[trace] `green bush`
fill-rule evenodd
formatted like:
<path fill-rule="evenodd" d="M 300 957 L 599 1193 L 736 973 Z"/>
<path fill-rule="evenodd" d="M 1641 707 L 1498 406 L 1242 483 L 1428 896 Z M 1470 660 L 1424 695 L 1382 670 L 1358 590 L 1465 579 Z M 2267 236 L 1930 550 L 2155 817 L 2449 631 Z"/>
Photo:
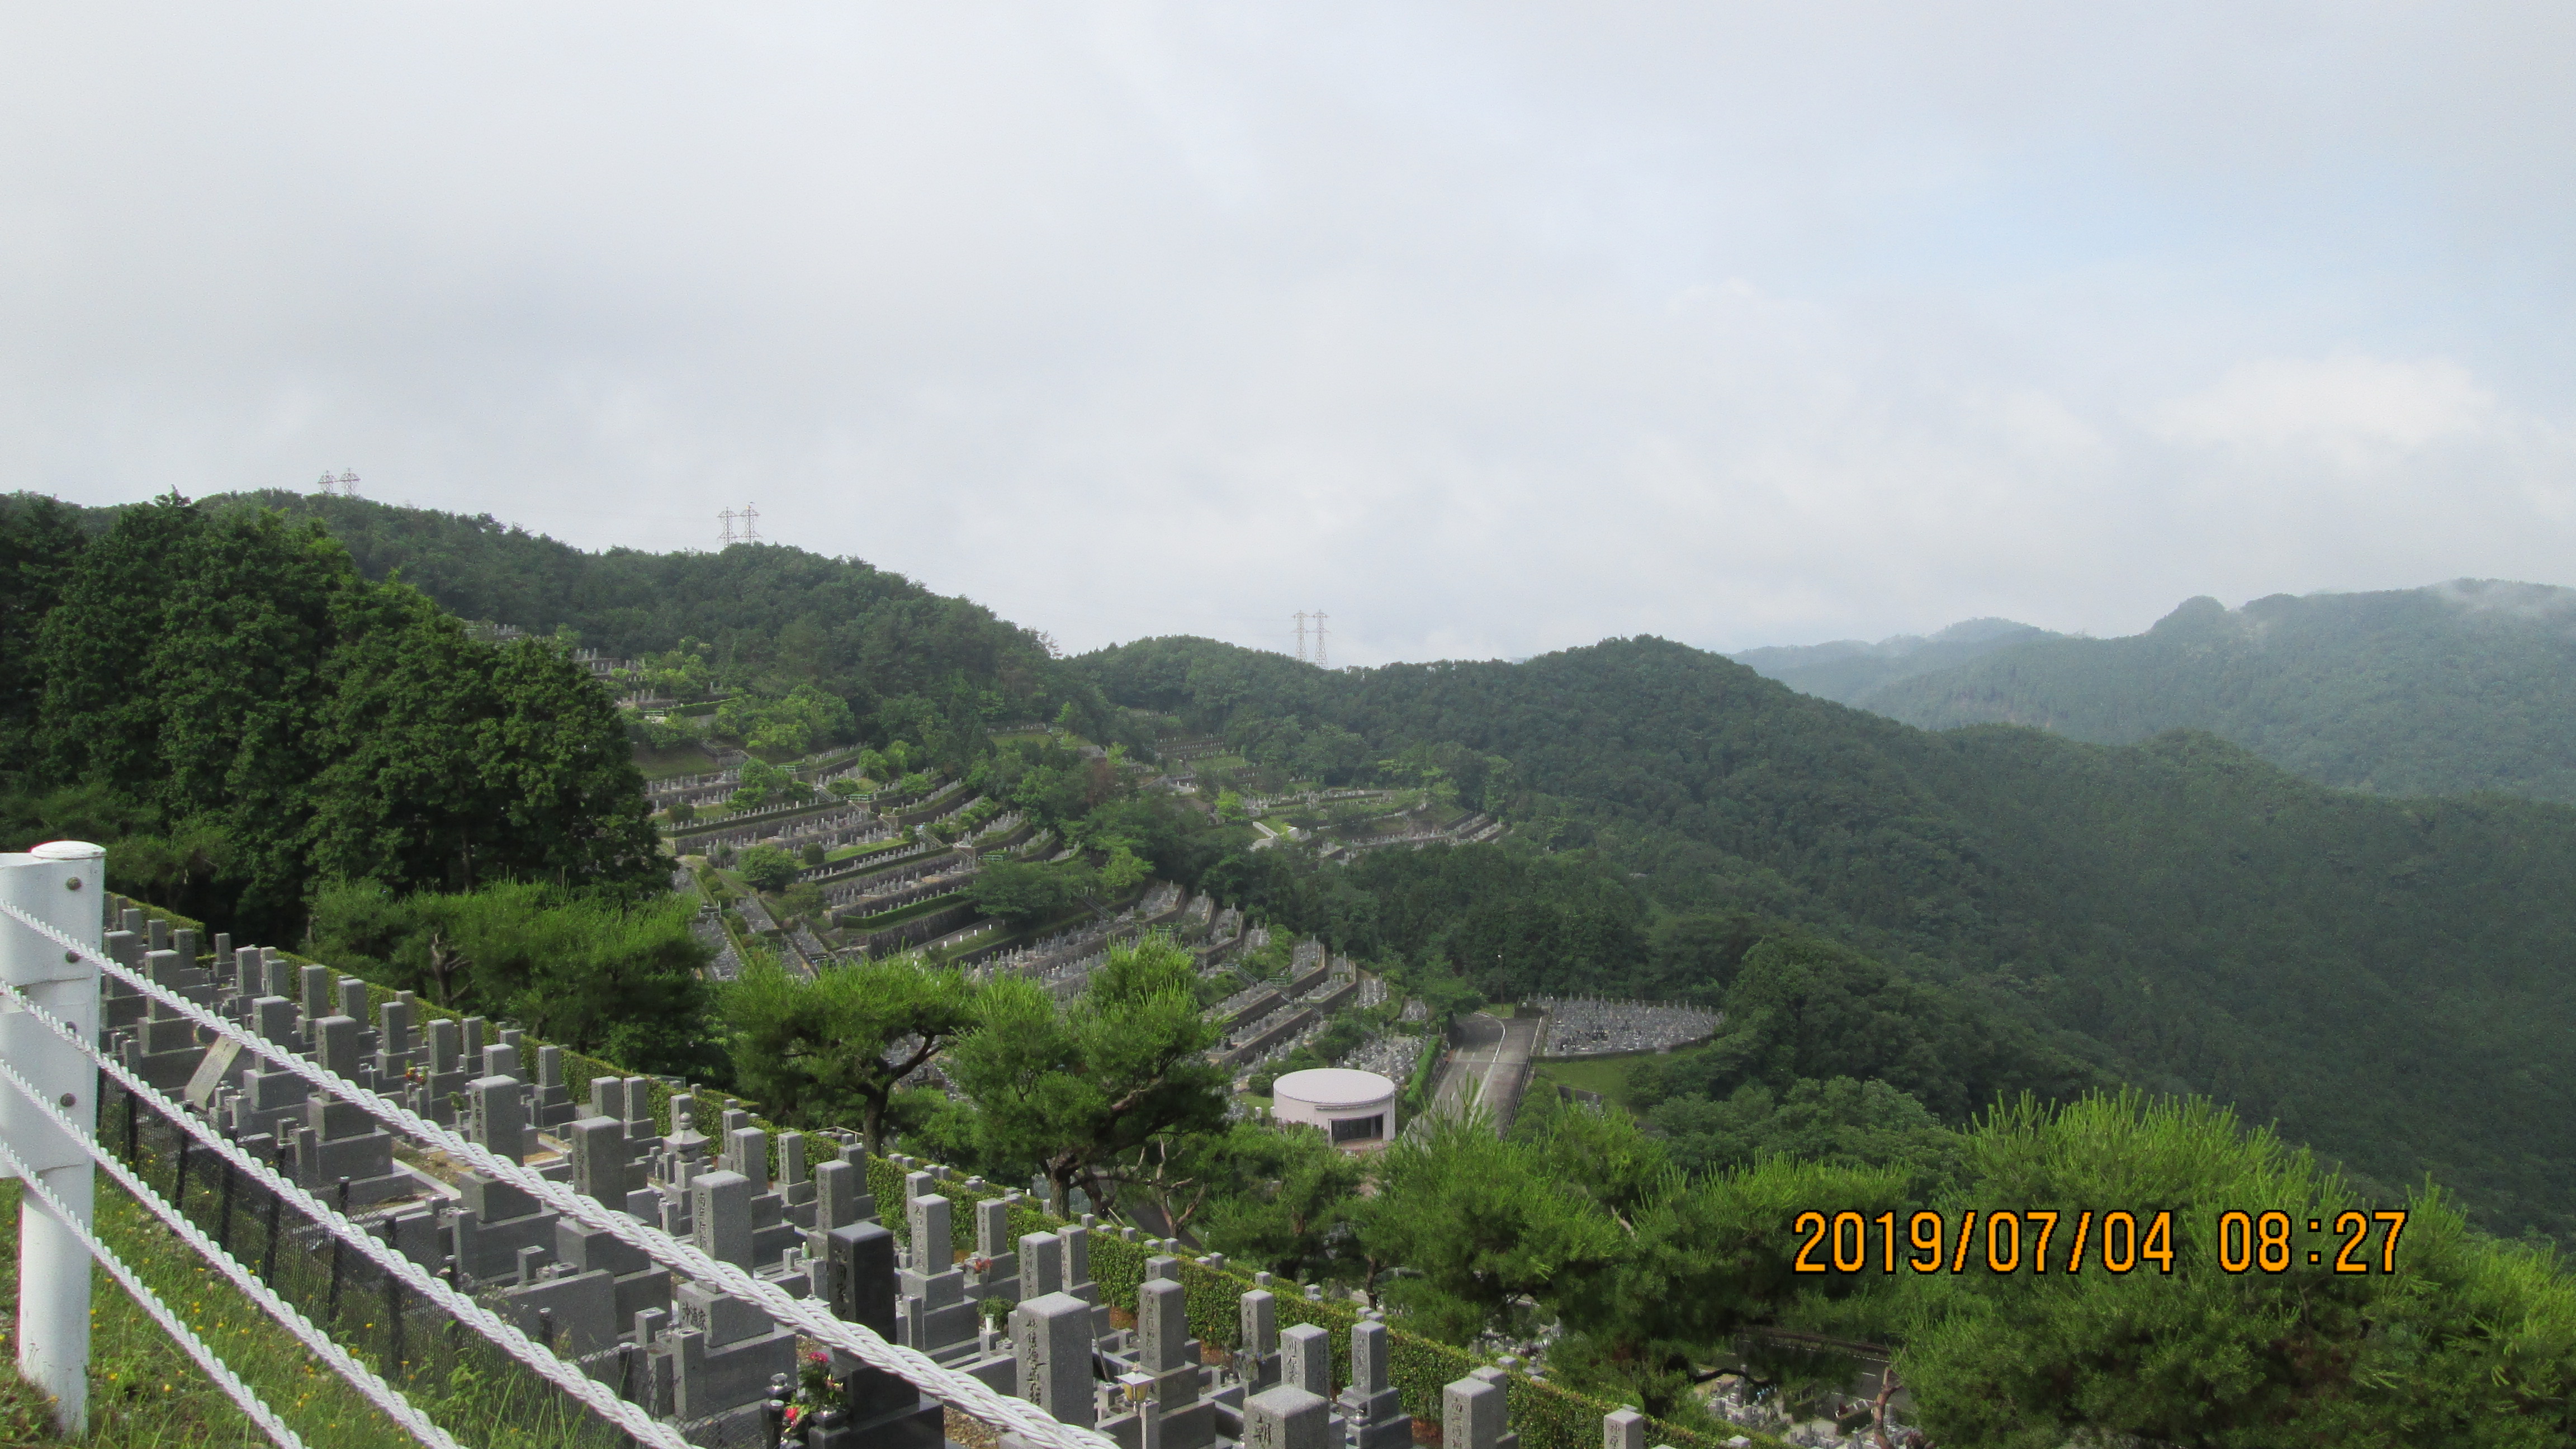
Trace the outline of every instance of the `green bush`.
<path fill-rule="evenodd" d="M 737 863 L 737 871 L 747 881 L 760 890 L 772 892 L 781 891 L 794 882 L 801 868 L 796 858 L 777 846 L 759 845 L 743 851 Z"/>

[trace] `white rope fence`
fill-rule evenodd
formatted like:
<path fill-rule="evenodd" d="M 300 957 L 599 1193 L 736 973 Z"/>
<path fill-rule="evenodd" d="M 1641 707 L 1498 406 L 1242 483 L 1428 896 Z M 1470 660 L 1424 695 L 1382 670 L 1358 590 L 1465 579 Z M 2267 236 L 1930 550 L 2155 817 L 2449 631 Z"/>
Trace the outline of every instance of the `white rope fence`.
<path fill-rule="evenodd" d="M 93 1259 L 110 1273 L 264 1433 L 284 1449 L 304 1449 L 303 1441 L 165 1304 L 27 1165 L 4 1141 L 0 1141 L 0 1168 L 23 1179 L 26 1191 L 83 1243 Z"/>
<path fill-rule="evenodd" d="M 43 1112 L 131 1194 L 199 1254 L 213 1263 L 254 1303 L 285 1326 L 314 1353 L 387 1414 L 433 1449 L 460 1449 L 455 1440 L 389 1384 L 353 1356 L 207 1236 L 117 1156 L 100 1145 L 4 1060 L 0 1060 L 0 1077 Z M 217 1379 L 239 1403 L 248 1391 L 212 1354 L 183 1323 L 176 1323 L 120 1263 L 109 1268 L 199 1363 L 221 1371 Z M 60 1209 L 52 1191 L 31 1174 L 21 1173 L 52 1210 L 89 1244 L 99 1261 L 108 1265 L 112 1256 L 89 1228 L 74 1221 Z M 295 1444 L 295 1435 L 262 1404 L 243 1403 L 244 1410 L 280 1444 Z M 36 1011 L 13 987 L 0 984 L 23 1007 Z M 16 1165 L 16 1156 L 0 1144 L 0 1151 Z"/>
<path fill-rule="evenodd" d="M 1115 1441 L 1097 1431 L 1063 1423 L 1031 1403 L 1001 1394 L 967 1374 L 944 1368 L 917 1351 L 887 1341 L 862 1325 L 842 1320 L 811 1300 L 799 1299 L 749 1273 L 500 1156 L 382 1096 L 283 1049 L 171 991 L 3 900 L 0 913 L 87 960 L 176 1014 L 248 1050 L 488 1176 L 512 1184 L 559 1213 L 603 1231 L 667 1267 L 755 1304 L 772 1318 L 879 1369 L 896 1374 L 970 1416 L 1054 1449 L 1116 1449 Z"/>
<path fill-rule="evenodd" d="M 690 1449 L 684 1437 L 526 1336 L 515 1324 L 479 1305 L 205 1124 L 10 985 L 0 981 L 0 992 L 87 1056 L 119 1084 L 261 1186 L 289 1202 L 382 1269 L 638 1439 L 665 1449 Z M 232 1261 L 173 1209 L 163 1213 L 158 1195 L 5 1063 L 0 1063 L 0 1077 L 24 1094 L 125 1185 L 222 1266 Z M 365 1392 L 374 1374 L 332 1346 L 329 1352 L 316 1348 Z M 433 1449 L 455 1449 L 454 1441 L 405 1402 Z M 269 1312 L 305 1338 L 301 1315 L 280 1299 Z M 249 1292 L 266 1307 L 274 1296 L 261 1284 Z M 234 1263 L 227 1274 L 242 1281 Z"/>

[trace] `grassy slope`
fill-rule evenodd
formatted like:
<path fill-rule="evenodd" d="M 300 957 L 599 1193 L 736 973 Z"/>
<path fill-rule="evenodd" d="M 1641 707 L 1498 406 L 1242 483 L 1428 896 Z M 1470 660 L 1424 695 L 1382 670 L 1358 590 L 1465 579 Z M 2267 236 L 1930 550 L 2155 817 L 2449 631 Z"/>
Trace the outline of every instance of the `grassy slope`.
<path fill-rule="evenodd" d="M 658 780 L 680 776 L 715 772 L 718 767 L 714 759 L 696 745 L 690 744 L 657 751 L 639 747 L 634 750 L 633 759 L 639 771 L 648 780 Z"/>
<path fill-rule="evenodd" d="M 1636 1111 L 1626 1098 L 1626 1074 L 1638 1060 L 1653 1059 L 1665 1065 L 1681 1061 L 1706 1050 L 1705 1046 L 1688 1048 L 1662 1055 L 1651 1052 L 1626 1053 L 1559 1060 L 1542 1060 L 1533 1065 L 1534 1088 L 1537 1082 L 1557 1083 L 1579 1090 L 1598 1093 L 1623 1107 Z"/>
<path fill-rule="evenodd" d="M 108 1244 L 311 1443 L 353 1449 L 417 1449 L 412 1436 L 381 1422 L 379 1413 L 336 1376 L 319 1371 L 298 1341 L 257 1312 L 155 1219 L 112 1183 L 99 1183 L 97 1225 Z M 90 1435 L 80 1442 L 117 1449 L 175 1449 L 179 1446 L 265 1445 L 267 1441 L 151 1318 L 103 1271 L 94 1271 Z M 0 1300 L 15 1305 L 20 1190 L 15 1181 L 0 1184 Z M 54 1443 L 57 1439 L 23 1439 L 34 1394 L 8 1367 L 0 1371 L 0 1443 Z"/>
<path fill-rule="evenodd" d="M 418 1449 L 418 1442 L 310 1355 L 288 1331 L 262 1314 L 143 1207 L 102 1175 L 97 1188 L 97 1226 L 106 1244 L 315 1449 Z M 113 1278 L 94 1271 L 90 1433 L 81 1443 L 109 1449 L 234 1449 L 268 1442 Z M 406 1313 L 408 1373 L 396 1382 L 416 1406 L 472 1444 L 493 1449 L 602 1449 L 622 1439 L 571 1400 L 469 1334 L 445 1333 L 434 1314 Z M 335 1338 L 382 1369 L 382 1297 L 371 1270 L 352 1269 Z M 325 1300 L 329 1255 L 284 1237 L 273 1286 L 290 1301 L 317 1318 Z M 0 1301 L 14 1304 L 20 1191 L 0 1182 Z M 60 1442 L 26 1437 L 21 1424 L 32 1392 L 11 1373 L 0 1379 L 0 1446 Z M 261 1214 L 237 1212 L 229 1241 L 241 1262 L 261 1266 Z M 173 1168 L 148 1128 L 135 1166 L 166 1193 Z M 210 1182 L 199 1178 L 188 1196 L 188 1215 L 212 1234 L 218 1221 Z"/>

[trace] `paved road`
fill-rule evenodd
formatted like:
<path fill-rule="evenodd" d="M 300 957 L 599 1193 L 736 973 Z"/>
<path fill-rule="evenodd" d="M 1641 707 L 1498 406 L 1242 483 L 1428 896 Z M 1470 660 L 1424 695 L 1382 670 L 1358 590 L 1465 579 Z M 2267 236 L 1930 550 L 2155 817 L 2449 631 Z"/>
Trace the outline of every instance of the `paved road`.
<path fill-rule="evenodd" d="M 1538 1018 L 1517 1017 L 1505 1021 L 1480 1012 L 1463 1019 L 1459 1028 L 1460 1046 L 1445 1072 L 1432 1111 L 1439 1116 L 1463 1113 L 1469 1100 L 1481 1102 L 1493 1116 L 1498 1131 L 1507 1129 L 1515 1113 L 1528 1078 L 1528 1068 L 1540 1023 Z"/>

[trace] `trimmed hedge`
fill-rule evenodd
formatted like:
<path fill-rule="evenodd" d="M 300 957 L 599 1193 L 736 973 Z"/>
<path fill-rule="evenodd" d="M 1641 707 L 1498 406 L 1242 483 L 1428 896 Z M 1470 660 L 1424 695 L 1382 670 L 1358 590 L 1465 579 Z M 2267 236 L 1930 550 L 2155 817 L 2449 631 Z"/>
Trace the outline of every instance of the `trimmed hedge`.
<path fill-rule="evenodd" d="M 869 915 L 844 918 L 839 924 L 844 930 L 871 931 L 901 924 L 913 919 L 962 904 L 963 889 L 953 889 L 910 904 Z"/>
<path fill-rule="evenodd" d="M 939 939 L 960 930 L 977 918 L 977 911 L 971 902 L 948 897 L 930 903 L 941 907 L 937 911 L 849 937 L 846 944 L 873 957 L 892 949 L 906 949 Z"/>
<path fill-rule="evenodd" d="M 1399 1100 L 1400 1115 L 1408 1121 L 1426 1110 L 1442 1064 L 1448 1056 L 1448 1046 L 1445 1035 L 1436 1035 L 1426 1032 L 1417 1061 Z"/>
<path fill-rule="evenodd" d="M 694 853 L 680 848 L 698 836 L 786 820 L 801 816 L 849 808 L 848 803 L 835 796 L 789 804 L 734 812 L 721 816 L 698 818 L 685 825 L 665 831 L 666 838 L 673 846 L 676 854 Z"/>

